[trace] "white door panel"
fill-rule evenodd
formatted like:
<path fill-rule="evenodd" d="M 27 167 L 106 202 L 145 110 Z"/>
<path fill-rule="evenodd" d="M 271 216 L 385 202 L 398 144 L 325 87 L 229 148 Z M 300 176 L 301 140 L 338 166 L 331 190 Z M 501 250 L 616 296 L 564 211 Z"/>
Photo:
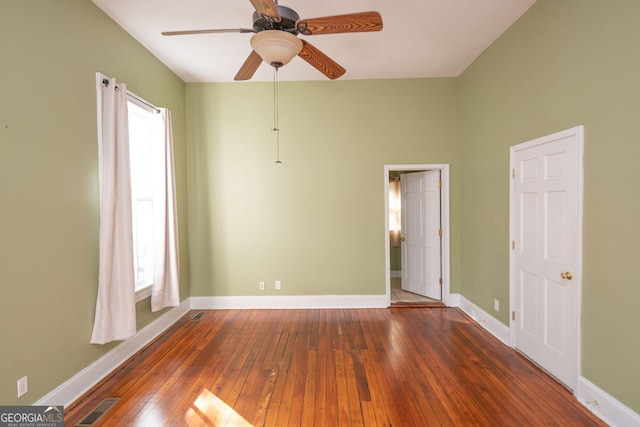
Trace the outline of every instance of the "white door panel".
<path fill-rule="evenodd" d="M 401 247 L 402 289 L 421 295 L 440 300 L 442 296 L 440 281 L 441 277 L 441 238 L 440 233 L 441 225 L 440 202 L 440 170 L 411 173 L 401 175 L 401 202 L 402 206 L 401 215 L 402 243 Z"/>
<path fill-rule="evenodd" d="M 577 380 L 579 275 L 579 224 L 580 178 L 582 135 L 581 128 L 575 128 L 512 148 L 513 184 L 513 226 L 515 250 L 513 256 L 513 273 L 515 346 L 570 388 L 575 388 Z M 562 275 L 571 271 L 571 277 Z"/>

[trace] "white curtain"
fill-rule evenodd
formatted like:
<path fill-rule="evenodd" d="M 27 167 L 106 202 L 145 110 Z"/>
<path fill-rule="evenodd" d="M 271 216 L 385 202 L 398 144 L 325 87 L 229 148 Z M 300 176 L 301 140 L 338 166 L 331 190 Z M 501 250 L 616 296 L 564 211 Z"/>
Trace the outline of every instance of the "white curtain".
<path fill-rule="evenodd" d="M 173 144 L 171 114 L 168 109 L 161 108 L 154 126 L 162 133 L 164 142 L 163 149 L 157 151 L 160 157 L 156 163 L 160 169 L 154 176 L 163 178 L 155 179 L 154 200 L 155 204 L 154 211 L 154 276 L 151 300 L 152 311 L 157 311 L 170 306 L 176 306 L 180 305 L 179 292 L 179 261 L 178 238 L 175 186 L 175 176 L 173 156 Z"/>
<path fill-rule="evenodd" d="M 131 184 L 128 133 L 127 92 L 125 83 L 116 84 L 115 79 L 110 79 L 107 86 L 102 83 L 103 76 L 98 73 L 97 82 L 98 99 L 102 99 L 98 120 L 100 160 L 100 227 L 98 292 L 93 330 L 90 343 L 103 344 L 111 341 L 128 339 L 136 333 L 132 220 Z"/>

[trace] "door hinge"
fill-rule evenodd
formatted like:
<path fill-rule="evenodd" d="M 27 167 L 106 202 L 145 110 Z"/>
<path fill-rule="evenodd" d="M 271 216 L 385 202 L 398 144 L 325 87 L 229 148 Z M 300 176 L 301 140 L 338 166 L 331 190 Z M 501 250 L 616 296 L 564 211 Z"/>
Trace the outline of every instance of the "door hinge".
<path fill-rule="evenodd" d="M 439 237 L 442 237 L 443 233 L 442 229 L 439 229 L 438 232 Z"/>
<path fill-rule="evenodd" d="M 513 168 L 512 171 L 512 178 L 515 179 L 516 173 L 515 168 Z"/>
<path fill-rule="evenodd" d="M 438 187 L 441 188 L 442 186 L 442 182 L 440 179 L 438 182 Z"/>
<path fill-rule="evenodd" d="M 516 246 L 515 244 L 515 240 L 512 240 L 512 248 L 514 251 Z"/>
<path fill-rule="evenodd" d="M 443 285 L 443 279 L 441 278 L 439 278 L 439 284 L 442 285 Z"/>
<path fill-rule="evenodd" d="M 512 311 L 512 320 L 515 321 L 515 311 Z"/>

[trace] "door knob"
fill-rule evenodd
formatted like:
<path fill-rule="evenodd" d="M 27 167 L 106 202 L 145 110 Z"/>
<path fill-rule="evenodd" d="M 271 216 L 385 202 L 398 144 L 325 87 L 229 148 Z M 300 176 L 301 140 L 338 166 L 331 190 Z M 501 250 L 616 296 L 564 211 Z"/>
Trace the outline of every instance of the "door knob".
<path fill-rule="evenodd" d="M 569 271 L 559 274 L 561 275 L 559 276 L 563 279 L 571 280 L 573 277 L 572 273 Z"/>
<path fill-rule="evenodd" d="M 401 237 L 401 241 L 405 242 L 403 241 L 405 241 L 405 237 Z"/>

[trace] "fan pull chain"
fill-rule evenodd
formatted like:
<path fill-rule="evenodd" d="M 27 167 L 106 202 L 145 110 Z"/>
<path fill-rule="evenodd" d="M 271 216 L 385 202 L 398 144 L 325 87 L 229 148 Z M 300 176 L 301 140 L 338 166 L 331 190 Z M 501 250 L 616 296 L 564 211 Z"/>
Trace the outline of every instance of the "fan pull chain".
<path fill-rule="evenodd" d="M 279 94 L 278 85 L 278 67 L 274 67 L 274 75 L 273 79 L 274 83 L 273 85 L 274 91 L 274 128 L 272 129 L 276 134 L 276 159 L 275 163 L 278 164 L 282 163 L 279 156 L 280 152 L 279 145 L 279 109 L 279 105 L 278 92 Z"/>

